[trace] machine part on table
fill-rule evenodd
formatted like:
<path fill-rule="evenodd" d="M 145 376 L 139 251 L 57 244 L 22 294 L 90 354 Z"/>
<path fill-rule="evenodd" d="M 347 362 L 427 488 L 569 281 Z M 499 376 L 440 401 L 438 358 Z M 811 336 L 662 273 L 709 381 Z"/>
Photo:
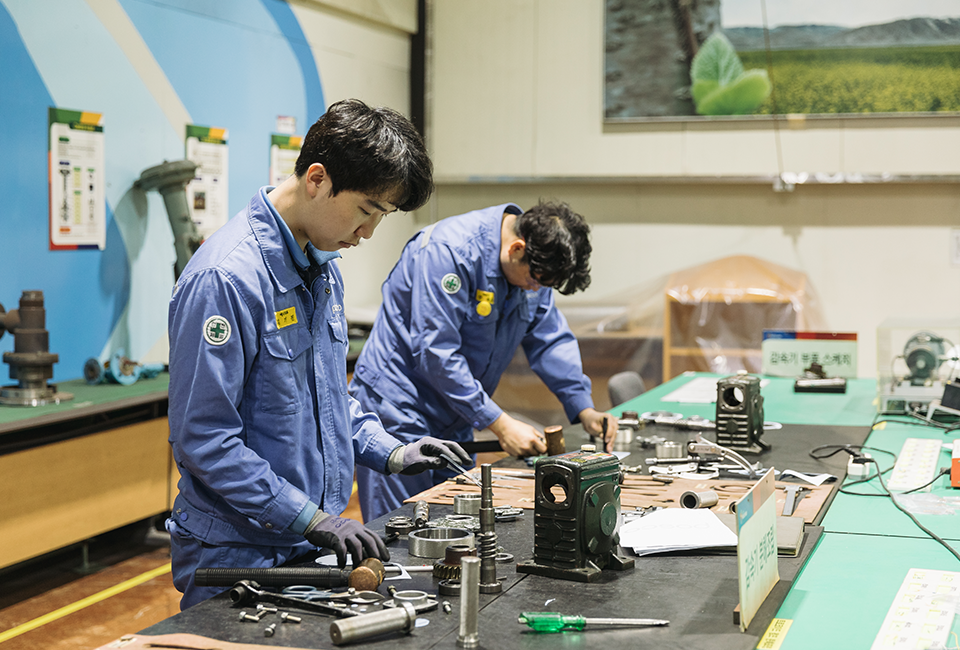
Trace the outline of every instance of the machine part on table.
<path fill-rule="evenodd" d="M 260 601 L 283 605 L 290 608 L 296 608 L 344 617 L 357 616 L 358 613 L 346 608 L 324 603 L 304 600 L 293 597 L 262 590 L 258 583 L 246 580 L 242 580 L 237 582 L 230 591 L 230 597 L 233 604 L 242 606 L 255 603 Z"/>
<path fill-rule="evenodd" d="M 202 243 L 202 239 L 191 216 L 186 196 L 185 188 L 187 183 L 194 178 L 198 164 L 188 160 L 177 160 L 163 163 L 144 170 L 133 186 L 144 191 L 158 190 L 163 198 L 174 239 L 176 258 L 174 269 L 174 279 L 178 280 L 186 264 Z"/>
<path fill-rule="evenodd" d="M 657 459 L 660 460 L 686 458 L 686 450 L 684 445 L 674 441 L 666 441 L 666 440 L 655 445 Z"/>
<path fill-rule="evenodd" d="M 479 518 L 480 522 L 480 532 L 477 536 L 478 556 L 480 560 L 480 581 L 479 588 L 480 592 L 489 594 L 502 592 L 502 583 L 497 577 L 496 557 L 498 546 L 495 528 L 495 509 L 493 505 L 492 473 L 490 464 L 482 464 L 481 469 L 482 495 Z"/>
<path fill-rule="evenodd" d="M 302 622 L 302 618 L 291 614 L 287 612 L 280 612 L 279 615 L 283 623 L 289 623 L 298 624 Z"/>
<path fill-rule="evenodd" d="M 383 564 L 379 559 L 370 557 L 363 560 L 350 571 L 348 582 L 349 587 L 353 588 L 359 591 L 375 591 L 385 578 L 386 572 Z"/>
<path fill-rule="evenodd" d="M 497 563 L 511 563 L 514 559 L 514 555 L 506 552 L 500 551 L 495 555 L 495 559 Z"/>
<path fill-rule="evenodd" d="M 385 525 L 385 532 L 388 536 L 397 535 L 401 537 L 408 535 L 410 531 L 414 530 L 414 520 L 408 516 L 394 516 L 389 519 Z"/>
<path fill-rule="evenodd" d="M 461 584 L 460 580 L 441 580 L 438 584 L 438 591 L 440 595 L 460 597 L 461 593 Z"/>
<path fill-rule="evenodd" d="M 717 383 L 716 418 L 715 416 L 717 444 L 727 448 L 748 453 L 760 453 L 767 450 L 771 447 L 760 439 L 764 430 L 764 419 L 763 398 L 760 392 L 760 378 L 751 375 L 741 374 L 719 379 Z"/>
<path fill-rule="evenodd" d="M 423 591 L 417 590 L 394 590 L 392 592 L 392 599 L 384 601 L 381 605 L 385 608 L 394 608 L 402 605 L 407 604 L 413 607 L 417 613 L 421 613 L 433 610 L 438 607 L 438 601 L 431 595 Z"/>
<path fill-rule="evenodd" d="M 424 528 L 429 518 L 430 507 L 428 502 L 424 500 L 420 500 L 415 503 L 414 508 L 414 515 L 413 520 L 415 529 L 420 529 Z"/>
<path fill-rule="evenodd" d="M 495 507 L 495 522 L 508 522 L 513 521 L 524 515 L 524 510 L 521 508 L 505 505 Z"/>
<path fill-rule="evenodd" d="M 795 511 L 797 503 L 806 496 L 809 490 L 799 485 L 786 485 L 783 489 L 785 490 L 786 496 L 782 512 L 782 516 L 792 516 Z"/>
<path fill-rule="evenodd" d="M 582 450 L 555 457 L 540 458 L 536 465 L 534 558 L 516 565 L 518 572 L 584 582 L 590 582 L 599 579 L 602 569 L 626 570 L 634 567 L 634 560 L 616 554 L 619 538 L 617 530 L 620 519 L 620 485 L 623 475 L 619 469 L 619 461 L 615 455 L 602 452 Z"/>
<path fill-rule="evenodd" d="M 18 308 L 7 313 L 0 304 L 0 338 L 6 330 L 14 336 L 14 352 L 4 352 L 2 360 L 9 365 L 9 377 L 18 381 L 18 385 L 0 387 L 0 404 L 15 406 L 39 406 L 47 404 L 56 404 L 73 399 L 72 393 L 58 392 L 55 385 L 46 383 L 53 375 L 53 364 L 58 362 L 59 354 L 49 353 L 49 333 L 45 328 L 45 312 L 43 291 L 23 291 Z"/>
<path fill-rule="evenodd" d="M 445 614 L 450 614 L 452 610 L 452 607 L 449 601 L 442 601 L 441 606 Z"/>
<path fill-rule="evenodd" d="M 444 555 L 446 547 L 452 544 L 465 544 L 471 547 L 475 546 L 474 533 L 461 528 L 428 528 L 411 531 L 408 535 L 409 549 L 410 555 L 423 558 L 437 559 Z"/>
<path fill-rule="evenodd" d="M 634 618 L 589 618 L 575 615 L 571 616 L 552 612 L 522 612 L 519 617 L 518 622 L 527 625 L 535 631 L 543 633 L 554 633 L 566 630 L 575 630 L 580 631 L 587 627 L 644 627 L 669 625 L 669 621 L 664 619 Z"/>
<path fill-rule="evenodd" d="M 444 557 L 436 562 L 433 566 L 433 577 L 443 580 L 459 580 L 461 576 L 461 561 L 463 557 L 477 557 L 477 552 L 476 548 L 465 545 L 454 544 L 446 547 Z"/>
<path fill-rule="evenodd" d="M 399 606 L 361 615 L 351 618 L 332 622 L 329 631 L 332 642 L 336 645 L 343 645 L 392 632 L 401 631 L 407 634 L 412 630 L 416 619 L 417 613 L 414 607 L 408 603 L 401 603 Z"/>
<path fill-rule="evenodd" d="M 264 630 L 264 636 L 268 637 L 272 637 L 275 633 L 276 627 L 276 623 L 270 623 Z"/>
<path fill-rule="evenodd" d="M 691 491 L 684 492 L 681 497 L 680 503 L 683 508 L 692 509 L 709 508 L 717 504 L 719 500 L 717 493 L 711 490 L 701 492 Z"/>
<path fill-rule="evenodd" d="M 634 438 L 634 429 L 630 427 L 619 427 L 616 434 L 613 447 L 615 451 L 627 451 L 633 442 Z"/>
<path fill-rule="evenodd" d="M 749 478 L 753 479 L 758 476 L 759 462 L 756 466 L 750 463 L 742 456 L 731 449 L 728 449 L 704 439 L 699 433 L 694 440 L 688 443 L 687 448 L 690 454 L 699 456 L 708 455 L 714 455 L 733 462 L 746 471 Z"/>
<path fill-rule="evenodd" d="M 480 494 L 467 493 L 454 495 L 453 504 L 455 513 L 459 514 L 478 515 L 480 510 L 481 498 Z"/>
<path fill-rule="evenodd" d="M 479 531 L 479 516 L 460 514 L 452 514 L 440 518 L 428 521 L 426 526 L 432 528 L 459 528 L 473 532 Z"/>
<path fill-rule="evenodd" d="M 478 487 L 481 487 L 481 483 L 476 477 L 461 466 L 453 456 L 446 452 L 441 452 L 440 457 L 446 462 L 449 467 L 467 480 Z"/>
<path fill-rule="evenodd" d="M 559 425 L 552 425 L 544 428 L 544 433 L 546 445 L 546 455 L 551 456 L 562 454 L 566 451 L 564 436 L 563 431 L 563 427 Z"/>
<path fill-rule="evenodd" d="M 156 377 L 164 368 L 164 364 L 142 364 L 126 357 L 123 350 L 118 350 L 102 365 L 96 357 L 87 359 L 83 367 L 83 375 L 86 383 L 93 385 L 108 382 L 123 385 L 131 385 L 141 378 L 148 379 Z"/>
<path fill-rule="evenodd" d="M 477 558 L 466 557 L 462 559 L 463 571 L 461 594 L 460 621 L 457 645 L 464 648 L 474 648 L 479 646 L 479 633 L 478 629 L 479 609 L 480 564 L 481 560 Z"/>

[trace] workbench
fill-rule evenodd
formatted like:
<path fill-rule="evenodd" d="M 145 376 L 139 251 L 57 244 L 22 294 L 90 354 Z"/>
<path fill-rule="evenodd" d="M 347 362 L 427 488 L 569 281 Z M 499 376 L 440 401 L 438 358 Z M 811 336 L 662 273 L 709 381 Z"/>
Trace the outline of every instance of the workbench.
<path fill-rule="evenodd" d="M 682 553 L 634 558 L 636 568 L 622 572 L 604 571 L 599 582 L 586 584 L 517 573 L 514 564 L 532 557 L 533 512 L 495 527 L 500 545 L 515 556 L 512 563 L 500 565 L 503 593 L 480 596 L 480 641 L 483 648 L 635 647 L 745 649 L 774 646 L 786 650 L 822 647 L 851 649 L 870 648 L 909 568 L 960 571 L 959 561 L 917 528 L 884 497 L 860 497 L 834 492 L 807 531 L 798 557 L 779 556 L 780 579 L 745 634 L 734 624 L 733 611 L 738 601 L 736 559 L 734 555 Z M 846 394 L 793 394 L 792 380 L 772 378 L 762 389 L 766 420 L 782 423 L 782 429 L 766 431 L 763 439 L 773 447 L 759 458 L 766 467 L 845 475 L 847 456 L 844 452 L 820 461 L 809 457 L 809 450 L 821 444 L 865 444 L 897 453 L 907 437 L 954 438 L 958 434 L 888 422 L 873 432 L 875 384 L 872 380 L 850 380 Z M 239 622 L 226 592 L 142 631 L 146 635 L 189 633 L 242 643 L 331 649 L 329 618 L 306 616 L 300 625 L 278 625 L 274 637 L 263 637 L 264 624 Z M 670 627 L 639 629 L 599 629 L 559 634 L 536 634 L 515 620 L 521 611 L 554 611 L 585 616 L 667 618 Z M 408 635 L 388 635 L 345 647 L 457 648 L 459 598 L 450 598 L 453 612 L 431 611 L 420 616 L 425 624 Z M 663 410 L 713 419 L 714 405 L 664 402 L 662 398 L 695 376 L 685 374 L 617 408 L 614 412 Z M 960 540 L 960 520 L 936 515 L 918 515 L 922 523 L 949 540 Z M 412 574 L 412 579 L 392 583 L 399 589 L 417 589 L 436 594 L 436 581 L 428 574 Z M 791 624 L 778 646 L 768 645 L 764 635 L 772 621 Z M 409 556 L 405 543 L 390 543 L 392 559 L 402 564 L 425 563 Z M 634 442 L 624 464 L 637 464 L 653 453 Z M 382 535 L 387 518 L 397 514 L 412 515 L 411 503 L 367 525 Z M 578 426 L 564 429 L 568 450 L 587 440 Z M 643 431 L 682 441 L 691 434 L 657 426 Z M 453 512 L 450 506 L 432 505 L 431 518 Z M 946 476 L 937 483 L 933 493 L 950 493 Z M 507 458 L 497 466 L 524 467 L 523 462 Z M 878 491 L 872 483 L 855 489 Z M 885 468 L 892 463 L 875 454 Z M 950 461 L 944 453 L 941 466 Z M 379 590 L 385 594 L 389 580 Z"/>
<path fill-rule="evenodd" d="M 89 385 L 81 379 L 57 383 L 58 391 L 74 394 L 73 400 L 35 407 L 0 406 L 0 507 L 0 569 L 170 510 L 178 478 L 168 441 L 167 411 L 169 374 L 163 373 L 152 379 L 141 379 L 131 385 L 107 384 Z"/>

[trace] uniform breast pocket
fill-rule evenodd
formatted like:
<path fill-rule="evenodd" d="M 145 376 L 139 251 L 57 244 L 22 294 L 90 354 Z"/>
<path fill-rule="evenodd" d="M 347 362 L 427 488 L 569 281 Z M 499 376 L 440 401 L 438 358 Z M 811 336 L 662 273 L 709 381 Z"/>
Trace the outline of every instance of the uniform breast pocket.
<path fill-rule="evenodd" d="M 346 364 L 346 357 L 348 349 L 348 340 L 346 323 L 343 317 L 336 317 L 328 320 L 328 327 L 330 334 L 333 357 L 333 365 L 332 372 L 336 377 L 337 385 L 342 395 L 347 395 Z"/>
<path fill-rule="evenodd" d="M 266 413 L 279 414 L 291 414 L 301 412 L 311 395 L 308 385 L 308 363 L 312 346 L 312 341 L 308 328 L 302 327 L 285 328 L 263 337 L 259 365 L 258 382 L 259 410 Z"/>
<path fill-rule="evenodd" d="M 468 314 L 461 327 L 461 351 L 467 359 L 475 376 L 479 376 L 484 371 L 495 346 L 499 313 L 495 305 L 488 315 L 482 316 L 474 311 Z"/>

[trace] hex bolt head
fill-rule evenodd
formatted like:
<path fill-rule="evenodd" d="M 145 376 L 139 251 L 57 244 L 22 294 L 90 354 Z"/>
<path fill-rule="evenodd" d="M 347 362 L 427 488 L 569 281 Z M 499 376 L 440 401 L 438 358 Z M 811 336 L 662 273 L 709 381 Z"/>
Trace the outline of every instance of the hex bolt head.
<path fill-rule="evenodd" d="M 451 605 L 449 601 L 443 601 L 441 605 L 443 610 L 446 614 L 450 614 L 452 609 Z"/>
<path fill-rule="evenodd" d="M 268 637 L 272 637 L 274 635 L 276 627 L 276 625 L 277 624 L 273 623 L 269 625 L 264 629 L 264 636 Z"/>

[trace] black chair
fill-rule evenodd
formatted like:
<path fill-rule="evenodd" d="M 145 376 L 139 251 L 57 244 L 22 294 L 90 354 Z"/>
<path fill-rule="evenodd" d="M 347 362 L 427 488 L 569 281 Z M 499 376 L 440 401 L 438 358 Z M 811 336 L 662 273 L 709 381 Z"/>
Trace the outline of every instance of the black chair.
<path fill-rule="evenodd" d="M 645 392 L 645 385 L 641 376 L 636 371 L 624 371 L 615 374 L 609 378 L 608 385 L 608 391 L 612 407 L 618 406 L 640 395 Z"/>

